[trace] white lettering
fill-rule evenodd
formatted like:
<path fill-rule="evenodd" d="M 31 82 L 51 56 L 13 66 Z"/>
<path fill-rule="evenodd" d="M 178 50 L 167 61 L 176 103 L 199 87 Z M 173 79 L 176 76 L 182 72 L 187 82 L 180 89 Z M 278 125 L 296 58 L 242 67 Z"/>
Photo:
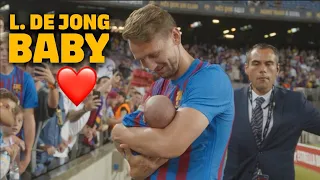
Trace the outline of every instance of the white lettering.
<path fill-rule="evenodd" d="M 307 152 L 301 151 L 297 151 L 295 154 L 295 161 L 299 161 L 313 166 L 320 167 L 320 156 L 318 155 L 312 154 Z"/>
<path fill-rule="evenodd" d="M 234 7 L 234 12 L 237 13 L 244 13 L 245 12 L 245 8 L 241 7 Z"/>
<path fill-rule="evenodd" d="M 139 5 L 143 5 L 143 1 L 121 1 L 119 0 L 118 3 L 130 4 Z"/>
<path fill-rule="evenodd" d="M 286 16 L 295 17 L 300 17 L 300 12 L 294 11 L 286 11 Z"/>

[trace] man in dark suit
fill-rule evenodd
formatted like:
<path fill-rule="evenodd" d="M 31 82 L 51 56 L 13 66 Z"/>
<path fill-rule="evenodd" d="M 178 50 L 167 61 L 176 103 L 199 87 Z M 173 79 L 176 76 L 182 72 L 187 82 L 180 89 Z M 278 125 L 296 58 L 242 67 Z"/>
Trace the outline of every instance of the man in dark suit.
<path fill-rule="evenodd" d="M 303 130 L 315 134 L 320 135 L 320 112 L 305 98 L 303 94 L 279 88 L 274 86 L 275 79 L 279 71 L 279 55 L 276 48 L 267 44 L 256 44 L 247 54 L 247 61 L 245 70 L 251 82 L 250 86 L 235 91 L 235 118 L 231 138 L 229 144 L 224 179 L 227 180 L 256 180 L 260 179 L 281 180 L 294 180 L 295 176 L 294 167 L 294 153 L 299 138 Z"/>

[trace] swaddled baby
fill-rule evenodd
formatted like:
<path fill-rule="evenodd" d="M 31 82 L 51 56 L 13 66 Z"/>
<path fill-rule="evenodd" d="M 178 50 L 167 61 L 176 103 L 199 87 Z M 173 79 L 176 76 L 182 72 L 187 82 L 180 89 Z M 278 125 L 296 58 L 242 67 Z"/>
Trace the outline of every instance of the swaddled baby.
<path fill-rule="evenodd" d="M 171 101 L 168 97 L 161 95 L 157 95 L 150 97 L 145 103 L 143 107 L 132 113 L 127 115 L 124 117 L 122 122 L 124 126 L 129 127 L 145 127 L 160 128 L 164 128 L 172 122 L 176 113 L 175 107 L 173 105 Z M 119 148 L 119 143 L 115 142 L 116 147 Z M 138 154 L 135 152 L 133 152 L 133 154 Z"/>
<path fill-rule="evenodd" d="M 153 96 L 148 99 L 144 106 L 144 120 L 147 124 L 149 127 L 156 128 L 164 128 L 171 123 L 175 115 L 176 111 L 171 101 L 168 97 L 161 95 L 155 95 L 157 96 Z"/>

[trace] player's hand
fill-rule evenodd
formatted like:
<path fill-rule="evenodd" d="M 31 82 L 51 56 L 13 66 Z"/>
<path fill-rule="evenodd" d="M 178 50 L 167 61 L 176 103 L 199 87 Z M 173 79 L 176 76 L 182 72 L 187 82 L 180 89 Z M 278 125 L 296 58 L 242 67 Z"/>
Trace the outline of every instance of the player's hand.
<path fill-rule="evenodd" d="M 143 179 L 148 177 L 154 173 L 157 169 L 168 161 L 168 159 L 158 158 L 149 158 L 142 155 L 133 155 L 129 146 L 122 144 L 121 145 L 122 150 L 123 148 L 123 153 L 130 166 L 130 176 L 134 178 Z"/>
<path fill-rule="evenodd" d="M 49 83 L 53 84 L 55 83 L 55 79 L 48 65 L 49 64 L 44 63 L 42 64 L 46 67 L 45 68 L 39 67 L 35 67 L 34 73 L 41 75 L 39 76 L 35 76 L 34 79 L 37 80 L 44 80 Z"/>
<path fill-rule="evenodd" d="M 99 105 L 100 107 L 102 103 L 100 98 L 96 95 L 89 95 L 87 99 L 85 100 L 84 105 L 85 110 L 90 111 L 95 110 L 93 109 L 98 109 Z"/>
<path fill-rule="evenodd" d="M 123 137 L 130 136 L 130 132 L 128 131 L 127 127 L 126 127 L 122 124 L 116 124 L 112 130 L 111 135 L 112 140 L 118 142 L 123 143 L 122 141 Z"/>

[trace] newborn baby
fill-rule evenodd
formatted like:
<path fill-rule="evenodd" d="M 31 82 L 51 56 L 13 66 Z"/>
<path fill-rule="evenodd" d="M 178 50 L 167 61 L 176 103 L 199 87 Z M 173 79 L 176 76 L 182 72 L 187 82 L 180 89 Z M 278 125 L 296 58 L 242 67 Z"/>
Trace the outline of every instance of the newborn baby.
<path fill-rule="evenodd" d="M 151 97 L 150 97 L 142 108 L 130 114 L 128 114 L 124 117 L 122 122 L 124 126 L 129 127 L 146 127 L 146 126 L 154 128 L 164 128 L 171 123 L 175 115 L 176 111 L 171 101 L 168 97 L 161 95 L 156 95 Z M 120 143 L 118 142 L 114 142 L 117 149 L 120 150 Z M 133 151 L 134 156 L 135 155 L 140 154 Z"/>
<path fill-rule="evenodd" d="M 147 124 L 149 126 L 153 128 L 164 128 L 171 123 L 175 115 L 175 111 L 176 111 L 171 101 L 168 97 L 161 95 L 155 95 L 157 96 L 153 96 L 148 99 L 144 106 L 144 120 Z"/>

